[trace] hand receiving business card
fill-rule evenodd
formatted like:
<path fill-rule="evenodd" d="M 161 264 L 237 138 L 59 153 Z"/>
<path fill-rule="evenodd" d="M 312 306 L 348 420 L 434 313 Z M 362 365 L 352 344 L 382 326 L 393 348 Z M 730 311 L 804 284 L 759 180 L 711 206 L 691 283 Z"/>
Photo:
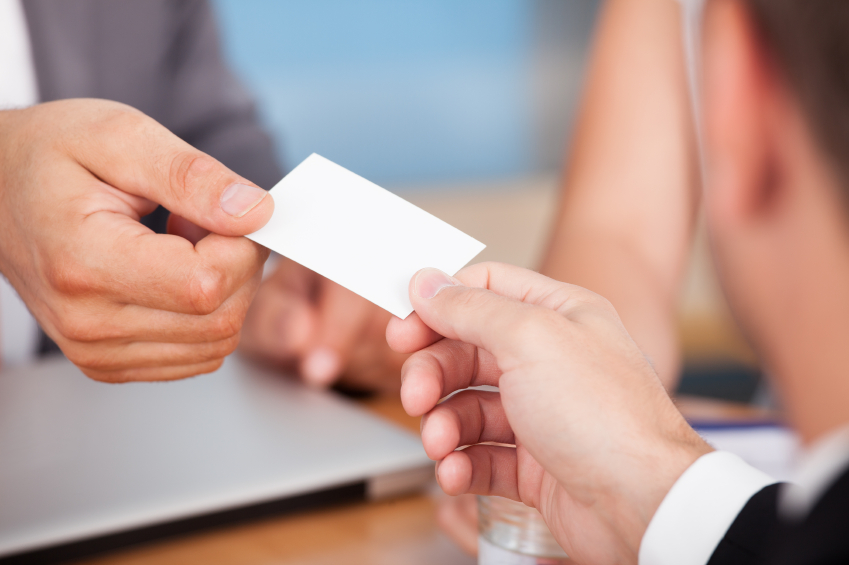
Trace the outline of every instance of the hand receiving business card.
<path fill-rule="evenodd" d="M 453 275 L 484 249 L 485 245 L 396 195 L 316 154 L 312 154 L 270 190 L 275 206 L 274 215 L 263 228 L 247 237 L 349 289 L 400 318 L 406 318 L 413 310 L 408 295 L 408 285 L 413 275 L 422 268 L 433 267 Z"/>

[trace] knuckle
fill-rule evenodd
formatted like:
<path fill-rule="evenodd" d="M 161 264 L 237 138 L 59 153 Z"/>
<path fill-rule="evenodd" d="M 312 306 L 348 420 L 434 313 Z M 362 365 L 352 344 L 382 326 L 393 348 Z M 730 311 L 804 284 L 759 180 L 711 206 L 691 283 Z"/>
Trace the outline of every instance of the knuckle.
<path fill-rule="evenodd" d="M 96 286 L 90 271 L 84 268 L 80 265 L 74 265 L 65 260 L 55 260 L 47 262 L 45 273 L 45 278 L 53 289 L 64 295 L 75 296 L 83 295 L 94 291 Z"/>
<path fill-rule="evenodd" d="M 149 119 L 144 114 L 133 108 L 124 104 L 112 101 L 97 101 L 92 108 L 97 113 L 98 119 L 90 125 L 95 134 L 105 133 L 119 131 L 136 131 L 146 126 Z"/>
<path fill-rule="evenodd" d="M 486 297 L 483 292 L 477 289 L 469 289 L 461 288 L 460 292 L 456 292 L 452 297 L 452 308 L 459 308 L 471 310 L 477 310 L 486 307 Z"/>
<path fill-rule="evenodd" d="M 244 313 L 237 312 L 235 308 L 224 308 L 211 317 L 209 331 L 208 335 L 212 338 L 224 339 L 239 334 L 243 326 L 245 317 Z"/>
<path fill-rule="evenodd" d="M 195 364 L 211 362 L 223 359 L 235 351 L 239 345 L 240 337 L 238 334 L 227 338 L 199 345 L 191 355 L 191 358 L 182 360 L 185 363 L 191 363 Z"/>
<path fill-rule="evenodd" d="M 94 323 L 81 316 L 67 316 L 57 319 L 55 323 L 56 329 L 66 340 L 73 342 L 80 342 L 84 343 L 98 341 L 101 337 L 101 328 L 100 324 Z"/>
<path fill-rule="evenodd" d="M 199 315 L 208 315 L 213 313 L 220 308 L 226 299 L 225 292 L 226 277 L 223 273 L 206 267 L 199 267 L 194 270 L 189 287 L 189 299 L 192 310 Z"/>
<path fill-rule="evenodd" d="M 69 360 L 87 374 L 90 372 L 102 373 L 112 369 L 110 360 L 102 352 L 94 351 L 90 347 L 82 346 L 71 346 L 65 348 L 64 353 Z"/>
<path fill-rule="evenodd" d="M 239 345 L 240 335 L 238 334 L 221 341 L 217 342 L 212 352 L 211 360 L 221 360 L 235 351 Z"/>
<path fill-rule="evenodd" d="M 615 313 L 615 310 L 611 302 L 602 296 L 589 290 L 583 290 L 578 294 L 577 299 L 583 309 L 595 313 L 601 313 L 606 314 Z"/>
<path fill-rule="evenodd" d="M 208 181 L 209 173 L 215 168 L 216 162 L 212 157 L 191 149 L 185 149 L 177 152 L 170 157 L 169 168 L 169 186 L 173 197 L 178 198 L 192 198 L 198 191 L 207 190 L 209 185 Z"/>
<path fill-rule="evenodd" d="M 563 315 L 567 317 L 579 316 L 589 314 L 606 314 L 615 313 L 615 310 L 609 300 L 598 294 L 589 290 L 582 288 L 563 288 L 558 292 L 562 294 L 562 298 L 556 298 L 556 303 L 561 305 L 555 309 Z"/>
<path fill-rule="evenodd" d="M 555 311 L 545 308 L 527 308 L 523 314 L 519 316 L 516 322 L 514 333 L 523 344 L 530 345 L 543 345 L 549 343 L 551 338 L 558 335 L 564 331 L 566 323 L 565 319 Z"/>

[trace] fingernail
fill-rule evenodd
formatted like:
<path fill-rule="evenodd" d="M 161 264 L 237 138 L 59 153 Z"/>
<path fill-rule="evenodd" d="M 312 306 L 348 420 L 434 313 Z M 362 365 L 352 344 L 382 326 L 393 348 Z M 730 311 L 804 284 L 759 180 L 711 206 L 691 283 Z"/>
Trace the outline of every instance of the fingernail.
<path fill-rule="evenodd" d="M 221 196 L 220 201 L 221 209 L 226 213 L 237 218 L 241 218 L 260 203 L 267 194 L 265 190 L 254 186 L 243 184 L 234 184 L 225 189 Z"/>
<path fill-rule="evenodd" d="M 428 268 L 419 272 L 416 279 L 416 291 L 419 296 L 426 299 L 430 299 L 436 296 L 442 289 L 452 286 L 456 286 L 457 282 L 451 277 L 437 269 Z"/>
<path fill-rule="evenodd" d="M 302 374 L 305 381 L 315 386 L 328 386 L 335 380 L 339 373 L 341 368 L 341 362 L 338 355 L 331 349 L 322 347 L 314 350 L 309 354 L 303 363 L 302 368 Z"/>

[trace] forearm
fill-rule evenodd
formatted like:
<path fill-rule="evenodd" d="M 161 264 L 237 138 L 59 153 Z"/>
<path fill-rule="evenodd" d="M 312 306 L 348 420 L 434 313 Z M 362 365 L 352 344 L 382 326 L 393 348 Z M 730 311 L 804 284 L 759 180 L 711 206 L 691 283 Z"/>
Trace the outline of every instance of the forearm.
<path fill-rule="evenodd" d="M 660 289 L 657 275 L 635 247 L 616 233 L 575 227 L 571 229 L 561 229 L 552 239 L 552 247 L 540 272 L 548 276 L 587 288 L 607 298 L 615 307 L 627 329 L 650 361 L 668 390 L 675 389 L 680 367 L 680 356 L 677 335 L 675 296 Z"/>
<path fill-rule="evenodd" d="M 688 256 L 698 198 L 697 152 L 682 45 L 680 10 L 673 0 L 610 0 L 601 15 L 586 86 L 564 180 L 557 223 L 541 270 L 549 276 L 583 286 L 608 298 L 615 306 L 627 328 L 654 365 L 667 387 L 673 387 L 679 366 L 675 316 L 677 298 Z"/>

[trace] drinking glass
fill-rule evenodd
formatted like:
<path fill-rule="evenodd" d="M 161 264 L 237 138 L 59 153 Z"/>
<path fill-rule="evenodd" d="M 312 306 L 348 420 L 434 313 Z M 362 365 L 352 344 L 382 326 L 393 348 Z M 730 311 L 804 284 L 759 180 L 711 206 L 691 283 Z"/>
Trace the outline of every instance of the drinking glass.
<path fill-rule="evenodd" d="M 555 540 L 538 511 L 521 503 L 495 496 L 478 496 L 479 534 L 478 565 L 564 565 L 573 563 Z"/>

